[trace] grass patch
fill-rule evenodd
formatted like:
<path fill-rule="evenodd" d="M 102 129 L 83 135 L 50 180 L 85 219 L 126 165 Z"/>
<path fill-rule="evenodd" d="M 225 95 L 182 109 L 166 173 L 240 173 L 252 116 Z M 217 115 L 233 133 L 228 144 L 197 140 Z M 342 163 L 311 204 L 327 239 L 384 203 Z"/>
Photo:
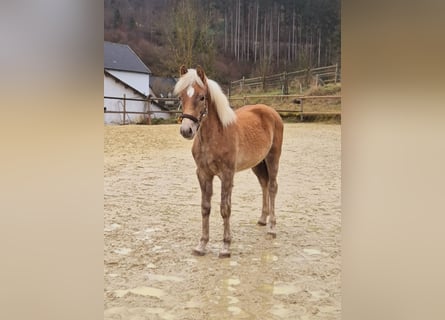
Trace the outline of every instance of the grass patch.
<path fill-rule="evenodd" d="M 177 118 L 172 116 L 172 117 L 168 119 L 158 118 L 152 118 L 151 120 L 151 124 L 153 125 L 172 124 L 176 124 L 177 122 Z M 145 119 L 144 120 L 137 123 L 139 125 L 148 125 L 148 121 L 149 120 Z"/>
<path fill-rule="evenodd" d="M 303 118 L 301 118 L 300 114 L 292 113 L 281 112 L 279 113 L 284 123 L 288 123 L 311 122 L 319 122 L 335 124 L 341 124 L 341 113 L 303 113 Z"/>
<path fill-rule="evenodd" d="M 326 96 L 337 95 L 341 95 L 341 85 L 342 84 L 339 83 L 335 84 L 328 84 L 324 86 L 312 87 L 308 89 L 305 91 L 304 95 L 311 96 Z"/>

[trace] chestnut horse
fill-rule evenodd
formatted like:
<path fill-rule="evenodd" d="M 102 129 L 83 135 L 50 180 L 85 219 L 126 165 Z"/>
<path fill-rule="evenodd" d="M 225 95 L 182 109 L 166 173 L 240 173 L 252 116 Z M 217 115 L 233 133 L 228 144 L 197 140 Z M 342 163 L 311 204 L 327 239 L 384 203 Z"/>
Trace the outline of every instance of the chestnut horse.
<path fill-rule="evenodd" d="M 192 139 L 196 136 L 192 148 L 192 153 L 197 166 L 197 173 L 202 195 L 201 205 L 202 221 L 202 234 L 199 244 L 192 252 L 197 255 L 204 255 L 209 238 L 209 219 L 214 176 L 218 176 L 221 181 L 221 197 L 220 212 L 224 222 L 223 245 L 218 257 L 230 257 L 231 232 L 230 228 L 231 198 L 234 176 L 235 172 L 251 168 L 257 177 L 261 186 L 263 195 L 262 212 L 257 224 L 265 226 L 269 215 L 269 224 L 267 233 L 274 237 L 276 236 L 276 221 L 274 209 L 277 190 L 277 177 L 283 137 L 283 124 L 280 116 L 274 109 L 262 104 L 244 106 L 234 112 L 231 108 L 228 100 L 217 83 L 207 78 L 203 69 L 199 65 L 196 69 L 187 69 L 184 65 L 180 69 L 180 78 L 174 88 L 174 92 L 181 99 L 183 112 L 180 130 L 181 135 L 187 139 Z"/>

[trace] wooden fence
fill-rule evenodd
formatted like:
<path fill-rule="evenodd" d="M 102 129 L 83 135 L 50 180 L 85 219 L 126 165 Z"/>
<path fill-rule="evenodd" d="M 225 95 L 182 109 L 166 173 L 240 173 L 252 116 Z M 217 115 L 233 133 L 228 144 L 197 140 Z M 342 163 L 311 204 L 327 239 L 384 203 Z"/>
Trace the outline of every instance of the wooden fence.
<path fill-rule="evenodd" d="M 127 124 L 126 123 L 126 114 L 137 114 L 146 115 L 147 120 L 147 124 L 151 125 L 151 115 L 156 113 L 179 114 L 183 112 L 179 110 L 150 110 L 151 102 L 166 102 L 171 101 L 179 103 L 179 98 L 158 98 L 150 96 L 146 99 L 130 98 L 126 98 L 125 93 L 123 97 L 116 97 L 104 96 L 104 99 L 117 100 L 122 100 L 122 111 L 117 111 L 107 110 L 104 106 L 104 113 L 115 114 L 123 114 L 123 125 Z M 126 101 L 135 101 L 146 102 L 148 107 L 148 111 L 126 111 Z"/>
<path fill-rule="evenodd" d="M 239 107 L 259 100 L 263 103 L 271 99 L 277 99 L 282 101 L 287 100 L 292 100 L 294 108 L 282 109 L 275 107 L 275 110 L 280 113 L 294 113 L 299 116 L 300 121 L 304 121 L 304 117 L 310 115 L 341 115 L 340 111 L 325 111 L 327 110 L 315 111 L 305 110 L 306 101 L 323 100 L 341 100 L 341 96 L 332 95 L 330 96 L 309 96 L 292 94 L 290 95 L 247 95 L 239 97 L 229 97 L 229 100 L 233 109 L 237 109 Z M 182 110 L 179 108 L 176 110 L 150 110 L 150 103 L 153 101 L 159 102 L 164 101 L 171 101 L 179 103 L 179 98 L 159 98 L 149 97 L 146 99 L 128 98 L 124 97 L 114 97 L 104 96 L 104 99 L 121 100 L 123 101 L 123 107 L 122 111 L 113 111 L 104 109 L 104 113 L 117 114 L 123 114 L 123 125 L 127 124 L 126 119 L 126 114 L 139 114 L 147 116 L 147 124 L 151 125 L 151 119 L 150 115 L 157 113 L 181 114 Z M 149 107 L 148 110 L 143 112 L 139 111 L 126 111 L 126 101 L 136 101 L 147 102 Z M 240 101 L 242 103 L 236 103 L 236 101 Z"/>
<path fill-rule="evenodd" d="M 340 81 L 340 76 L 338 63 L 334 65 L 310 69 L 311 68 L 290 72 L 285 72 L 278 74 L 252 78 L 242 78 L 242 79 L 230 82 L 229 91 L 229 96 L 255 91 L 265 91 L 273 89 L 278 89 L 284 94 L 289 94 L 291 85 L 295 89 L 290 91 L 298 91 L 301 93 L 305 89 L 312 85 L 323 85 L 329 83 L 336 83 Z"/>
<path fill-rule="evenodd" d="M 275 107 L 274 108 L 277 112 L 282 113 L 294 113 L 300 117 L 300 121 L 304 121 L 304 117 L 309 115 L 324 116 L 334 115 L 341 116 L 340 106 L 333 111 L 322 110 L 324 109 L 317 111 L 305 110 L 305 106 L 307 101 L 326 100 L 336 100 L 341 102 L 341 96 L 334 95 L 326 96 L 316 96 L 294 95 L 247 95 L 249 96 L 233 97 L 229 97 L 230 102 L 232 106 L 236 109 L 240 106 L 245 105 L 251 103 L 255 103 L 259 102 L 267 104 L 267 101 L 272 99 L 277 101 L 277 99 L 282 101 L 287 100 L 292 100 L 292 102 L 295 107 L 286 109 L 282 109 Z M 242 101 L 239 105 L 234 101 Z"/>

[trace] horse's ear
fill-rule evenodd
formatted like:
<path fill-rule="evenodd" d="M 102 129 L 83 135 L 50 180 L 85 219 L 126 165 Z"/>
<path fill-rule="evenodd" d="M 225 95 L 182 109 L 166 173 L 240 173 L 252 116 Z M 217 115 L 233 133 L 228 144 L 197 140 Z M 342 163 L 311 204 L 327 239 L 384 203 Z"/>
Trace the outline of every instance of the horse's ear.
<path fill-rule="evenodd" d="M 199 65 L 198 65 L 196 69 L 197 74 L 200 78 L 205 85 L 206 83 L 206 76 L 203 68 Z"/>
<path fill-rule="evenodd" d="M 181 66 L 179 72 L 180 70 L 180 76 L 181 76 L 187 73 L 188 70 L 187 69 L 185 66 L 186 65 L 183 65 Z"/>

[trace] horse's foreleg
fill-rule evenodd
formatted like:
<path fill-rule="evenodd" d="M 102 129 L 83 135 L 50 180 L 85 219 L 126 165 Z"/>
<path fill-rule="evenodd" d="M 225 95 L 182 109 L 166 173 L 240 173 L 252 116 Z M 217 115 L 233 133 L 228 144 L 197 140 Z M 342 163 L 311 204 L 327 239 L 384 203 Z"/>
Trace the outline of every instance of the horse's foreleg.
<path fill-rule="evenodd" d="M 219 255 L 220 258 L 225 257 L 230 257 L 231 253 L 230 254 L 231 234 L 230 226 L 231 204 L 231 197 L 233 185 L 233 173 L 221 178 L 222 183 L 221 188 L 221 204 L 220 209 L 224 224 L 223 245 Z"/>
<path fill-rule="evenodd" d="M 194 247 L 193 253 L 197 255 L 204 255 L 206 252 L 206 246 L 209 240 L 209 219 L 211 208 L 211 199 L 213 191 L 213 176 L 209 176 L 202 173 L 198 171 L 197 174 L 200 185 L 201 191 L 201 203 L 202 225 L 202 235 L 199 243 L 195 249 Z"/>

